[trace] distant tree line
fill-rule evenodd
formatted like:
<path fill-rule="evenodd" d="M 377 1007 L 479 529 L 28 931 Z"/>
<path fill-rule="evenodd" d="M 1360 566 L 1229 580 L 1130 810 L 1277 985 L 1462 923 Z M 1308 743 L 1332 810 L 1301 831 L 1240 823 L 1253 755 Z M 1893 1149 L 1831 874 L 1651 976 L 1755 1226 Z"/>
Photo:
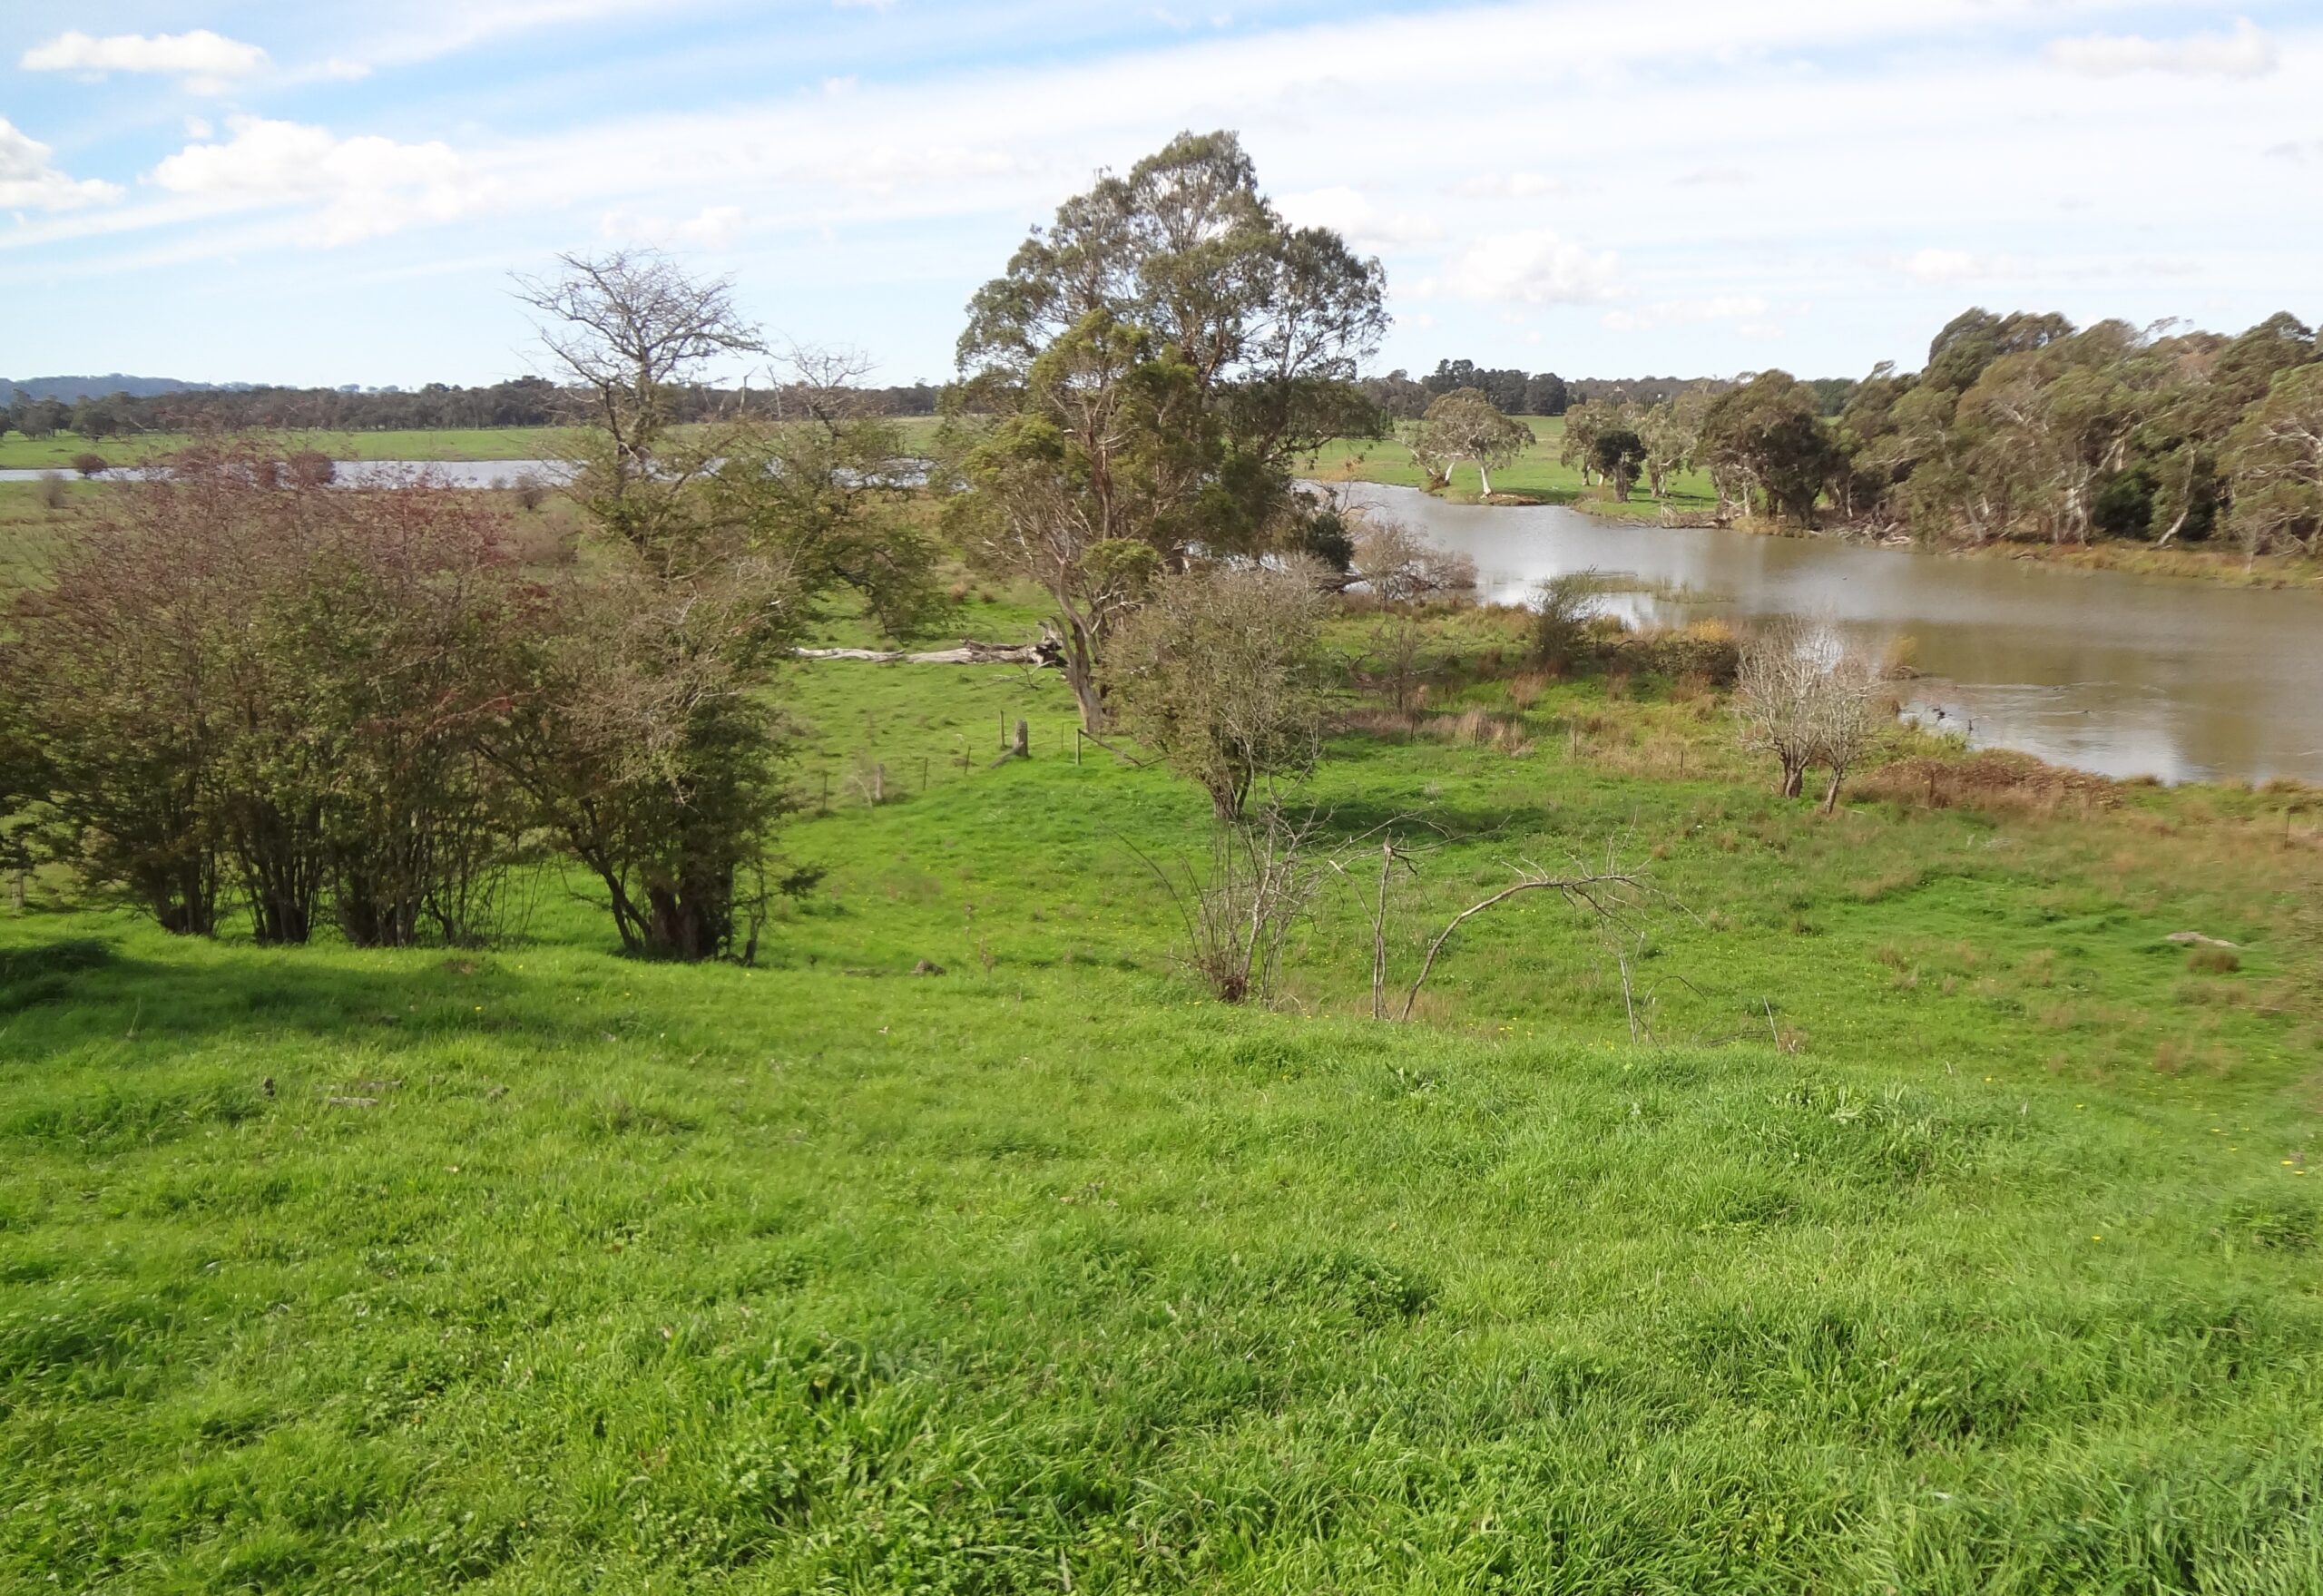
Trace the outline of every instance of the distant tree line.
<path fill-rule="evenodd" d="M 1363 391 L 1393 422 L 1421 419 L 1434 401 L 1453 393 L 1473 390 L 1504 416 L 1561 416 L 1572 406 L 1585 403 L 1648 405 L 1666 402 L 1686 392 L 1717 392 L 1733 385 L 1724 379 L 1663 377 L 1567 379 L 1554 372 L 1529 373 L 1518 368 L 1484 368 L 1466 359 L 1445 359 L 1431 373 L 1416 380 L 1403 368 L 1363 380 Z M 1836 415 L 1839 400 L 1834 397 L 1827 413 Z M 1836 382 L 1837 389 L 1851 387 L 1852 384 Z"/>
<path fill-rule="evenodd" d="M 572 422 L 586 398 L 569 386 L 530 376 L 480 387 L 434 384 L 412 390 L 256 387 L 180 391 L 145 396 L 120 392 L 80 398 L 36 397 L 19 389 L 0 410 L 0 437 L 12 431 L 37 439 L 72 433 L 91 442 L 139 434 L 210 434 L 310 430 L 433 430 L 550 426 Z M 666 407 L 674 424 L 750 416 L 771 419 L 805 399 L 779 383 L 751 389 L 689 383 L 673 387 Z M 941 390 L 924 383 L 900 387 L 856 388 L 851 398 L 863 414 L 894 416 L 934 415 Z"/>
<path fill-rule="evenodd" d="M 1935 338 L 1924 369 L 1902 374 L 1884 363 L 1860 382 L 1805 382 L 1775 369 L 1724 385 L 1692 385 L 1660 403 L 1586 399 L 1566 410 L 1563 458 L 1622 498 L 1641 475 L 1656 498 L 1666 496 L 1677 472 L 1698 468 L 1710 475 L 1720 520 L 1764 517 L 1808 524 L 1822 521 L 1941 543 L 2034 538 L 2064 545 L 2118 539 L 2167 545 L 2225 538 L 2243 553 L 2323 553 L 2323 372 L 2315 329 L 2285 311 L 2236 336 L 2106 320 L 2081 329 L 2059 314 L 1997 314 L 1977 308 L 1956 317 Z"/>

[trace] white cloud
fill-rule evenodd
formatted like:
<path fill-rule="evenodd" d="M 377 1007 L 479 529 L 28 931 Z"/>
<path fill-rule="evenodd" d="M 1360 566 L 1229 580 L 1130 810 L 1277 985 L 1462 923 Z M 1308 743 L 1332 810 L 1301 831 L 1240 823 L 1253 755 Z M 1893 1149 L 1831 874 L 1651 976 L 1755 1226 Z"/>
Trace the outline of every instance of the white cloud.
<path fill-rule="evenodd" d="M 51 147 L 21 132 L 5 118 L 0 118 L 0 210 L 38 210 L 53 211 L 108 201 L 123 192 L 117 185 L 97 180 L 74 180 L 53 165 Z"/>
<path fill-rule="evenodd" d="M 2013 263 L 2000 257 L 1979 256 L 1962 250 L 1930 247 L 1890 259 L 1890 269 L 1903 275 L 1931 283 L 1952 283 L 2005 275 L 2013 269 Z"/>
<path fill-rule="evenodd" d="M 25 71 L 68 72 L 100 77 L 112 73 L 180 75 L 190 93 L 221 93 L 234 80 L 263 69 L 270 59 L 264 49 L 204 29 L 179 34 L 121 34 L 101 37 L 72 31 L 25 52 L 19 64 Z"/>
<path fill-rule="evenodd" d="M 1697 169 L 1687 172 L 1673 180 L 1675 186 L 1717 188 L 1747 186 L 1754 181 L 1751 173 L 1739 167 L 1721 166 Z"/>
<path fill-rule="evenodd" d="M 1603 326 L 1616 331 L 1645 331 L 1672 325 L 1710 322 L 1737 322 L 1759 331 L 1767 329 L 1770 308 L 1765 298 L 1751 296 L 1720 296 L 1703 299 L 1659 301 L 1637 310 L 1619 309 L 1607 312 L 1601 319 Z"/>
<path fill-rule="evenodd" d="M 439 141 L 410 145 L 371 134 L 340 139 L 323 127 L 245 116 L 229 118 L 230 140 L 191 144 L 157 165 L 149 181 L 173 193 L 248 204 L 313 204 L 314 222 L 301 236 L 309 244 L 335 245 L 396 231 L 410 225 L 450 220 L 484 204 L 490 188 L 453 149 Z"/>
<path fill-rule="evenodd" d="M 1440 240 L 1443 232 L 1432 220 L 1421 216 L 1385 212 L 1367 196 L 1352 187 L 1338 186 L 1279 196 L 1275 203 L 1285 219 L 1296 226 L 1328 228 L 1340 233 L 1358 250 L 1386 252 Z"/>
<path fill-rule="evenodd" d="M 1490 302 L 1540 306 L 1596 302 L 1612 298 L 1617 290 L 1617 260 L 1612 252 L 1592 252 L 1548 230 L 1530 230 L 1486 237 L 1466 250 L 1454 264 L 1443 285 L 1458 297 Z"/>
<path fill-rule="evenodd" d="M 611 240 L 660 245 L 692 245 L 714 250 L 726 249 L 735 241 L 742 228 L 745 211 L 737 205 L 710 205 L 690 219 L 675 220 L 663 217 L 632 216 L 618 211 L 608 213 L 601 222 L 601 232 Z"/>
<path fill-rule="evenodd" d="M 1514 171 L 1503 173 L 1481 173 L 1462 180 L 1449 186 L 1446 192 L 1456 197 L 1489 199 L 1520 199 L 1564 194 L 1570 191 L 1563 180 L 1534 171 Z"/>
<path fill-rule="evenodd" d="M 2096 78 L 2111 78 L 2148 72 L 2181 75 L 2245 79 L 2265 75 L 2279 66 L 2279 52 L 2273 40 L 2245 16 L 2227 34 L 2199 34 L 2173 40 L 2157 40 L 2133 34 L 2115 35 L 2097 34 L 2053 42 L 2044 54 L 2049 64 L 2072 73 Z"/>

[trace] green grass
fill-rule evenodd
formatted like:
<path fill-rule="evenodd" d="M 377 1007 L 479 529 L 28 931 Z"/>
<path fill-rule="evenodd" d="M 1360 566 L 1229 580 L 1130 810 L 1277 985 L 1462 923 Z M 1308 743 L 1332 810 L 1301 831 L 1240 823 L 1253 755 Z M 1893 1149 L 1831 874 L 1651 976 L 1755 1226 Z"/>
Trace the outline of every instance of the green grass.
<path fill-rule="evenodd" d="M 1717 507 L 1717 495 L 1706 472 L 1687 472 L 1673 477 L 1666 502 L 1652 499 L 1642 481 L 1628 502 L 1612 500 L 1609 488 L 1586 485 L 1578 468 L 1559 463 L 1564 427 L 1563 417 L 1519 417 L 1534 431 L 1535 443 L 1517 462 L 1491 475 L 1494 494 L 1535 502 L 1574 505 L 1595 514 L 1626 519 L 1658 520 L 1664 508 L 1688 515 L 1708 514 Z M 1333 439 L 1318 451 L 1313 474 L 1321 480 L 1360 480 L 1409 487 L 1426 486 L 1426 475 L 1395 440 Z M 1482 499 L 1480 475 L 1473 464 L 1456 466 L 1446 495 L 1456 502 L 1474 503 Z"/>
<path fill-rule="evenodd" d="M 569 436 L 565 429 L 554 427 L 488 428 L 358 431 L 291 429 L 279 434 L 288 447 L 319 450 L 335 458 L 441 461 L 487 461 L 553 457 Z M 33 440 L 14 433 L 0 440 L 0 468 L 68 470 L 76 455 L 92 452 L 114 465 L 130 465 L 181 451 L 193 440 L 181 434 L 144 434 L 106 438 L 93 444 L 74 434 Z"/>
<path fill-rule="evenodd" d="M 1520 751 L 1387 732 L 1340 738 L 1312 790 L 1341 836 L 1407 814 L 1449 834 L 1399 902 L 1395 961 L 1519 858 L 1624 843 L 1678 899 L 1637 968 L 1652 1040 L 1632 1043 L 1617 981 L 1589 927 L 1548 903 L 1495 911 L 1452 945 L 1412 1027 L 1368 1023 L 1361 918 L 1335 886 L 1292 955 L 1283 1011 L 1221 1009 L 1172 969 L 1171 910 L 1132 857 L 1198 845 L 1205 806 L 1166 775 L 1073 747 L 1057 681 L 1006 670 L 817 666 L 786 690 L 815 729 L 787 852 L 832 873 L 768 930 L 759 970 L 626 962 L 574 882 L 536 881 L 523 937 L 488 954 L 278 950 L 172 940 L 119 914 L 59 906 L 50 881 L 0 939 L 0 1587 L 113 1591 L 2308 1591 L 2323 1581 L 2322 1193 L 2313 1190 L 2321 850 L 2310 794 L 2132 789 L 2116 810 L 1997 815 L 1860 803 L 1828 823 L 1770 798 L 1705 700 L 1497 679 L 1498 622 L 1446 619 L 1436 703 L 1510 715 Z M 2239 970 L 2203 974 L 2165 936 L 2190 927 L 2242 943 Z M 1035 759 L 992 768 L 1001 722 L 1024 716 Z M 976 603 L 962 630 L 1005 635 L 1027 612 Z M 848 777 L 877 761 L 893 801 L 869 808 Z"/>

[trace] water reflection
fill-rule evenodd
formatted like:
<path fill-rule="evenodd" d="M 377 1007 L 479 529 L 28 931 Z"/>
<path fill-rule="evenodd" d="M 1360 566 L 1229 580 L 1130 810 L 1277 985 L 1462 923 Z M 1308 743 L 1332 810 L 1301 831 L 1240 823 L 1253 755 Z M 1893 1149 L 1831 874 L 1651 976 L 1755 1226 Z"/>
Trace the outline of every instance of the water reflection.
<path fill-rule="evenodd" d="M 1908 636 L 1921 678 L 1906 686 L 1906 714 L 1966 731 L 1974 744 L 2011 748 L 2111 776 L 2151 775 L 2167 780 L 2286 776 L 2323 781 L 2323 593 L 2230 589 L 2187 581 L 2068 571 L 2027 561 L 1950 558 L 1802 539 L 1608 523 L 1563 508 L 1450 505 L 1414 490 L 1357 484 L 1349 495 L 1475 559 L 1485 599 L 1520 602 L 1544 577 L 1588 568 L 1635 574 L 1642 590 L 1611 599 L 1631 621 L 1679 622 L 1713 614 L 1740 619 L 1781 612 L 1823 615 L 1874 651 Z"/>

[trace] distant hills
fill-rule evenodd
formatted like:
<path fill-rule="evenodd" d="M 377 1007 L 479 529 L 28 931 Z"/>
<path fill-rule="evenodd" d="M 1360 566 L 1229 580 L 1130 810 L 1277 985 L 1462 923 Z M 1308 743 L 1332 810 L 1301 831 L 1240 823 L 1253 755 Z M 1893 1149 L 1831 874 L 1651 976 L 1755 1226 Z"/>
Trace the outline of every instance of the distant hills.
<path fill-rule="evenodd" d="M 113 373 L 105 375 L 56 376 L 18 379 L 0 377 L 0 404 L 11 401 L 19 390 L 32 399 L 54 398 L 68 403 L 125 393 L 139 398 L 196 391 L 239 391 L 251 385 L 190 382 L 169 377 L 149 377 Z"/>

